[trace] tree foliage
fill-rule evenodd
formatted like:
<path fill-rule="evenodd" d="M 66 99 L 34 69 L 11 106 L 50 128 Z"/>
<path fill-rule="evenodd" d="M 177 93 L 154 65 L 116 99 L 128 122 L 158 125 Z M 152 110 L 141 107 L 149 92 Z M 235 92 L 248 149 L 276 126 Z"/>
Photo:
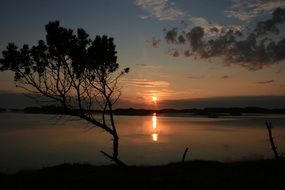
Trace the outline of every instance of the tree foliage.
<path fill-rule="evenodd" d="M 1 71 L 5 71 L 9 70 L 14 72 L 14 78 L 16 85 L 29 91 L 49 98 L 64 108 L 66 114 L 80 117 L 111 134 L 113 138 L 113 152 L 112 156 L 104 152 L 102 153 L 118 163 L 122 163 L 118 159 L 118 136 L 115 125 L 113 115 L 113 104 L 117 101 L 120 96 L 120 89 L 117 84 L 120 77 L 129 71 L 129 67 L 118 72 L 119 67 L 114 43 L 114 39 L 106 36 L 96 36 L 94 40 L 90 39 L 88 34 L 84 30 L 80 28 L 75 32 L 73 30 L 61 27 L 59 21 L 49 22 L 46 26 L 46 40 L 39 40 L 37 45 L 30 47 L 26 44 L 19 48 L 13 43 L 8 44 L 7 48 L 2 53 L 3 57 L 0 61 L 0 67 Z M 102 110 L 101 118 L 94 118 L 92 110 Z"/>

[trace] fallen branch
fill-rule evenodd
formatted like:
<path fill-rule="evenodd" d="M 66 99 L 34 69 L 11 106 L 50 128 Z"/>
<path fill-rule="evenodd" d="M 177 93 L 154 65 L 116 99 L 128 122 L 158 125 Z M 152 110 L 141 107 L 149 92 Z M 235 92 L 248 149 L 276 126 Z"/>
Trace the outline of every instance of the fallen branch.
<path fill-rule="evenodd" d="M 115 158 L 103 151 L 100 151 L 103 155 L 107 157 L 117 164 L 117 165 L 126 167 L 127 165 L 117 158 Z"/>
<path fill-rule="evenodd" d="M 182 163 L 184 163 L 187 153 L 189 149 L 188 147 L 187 147 L 184 152 L 183 155 L 182 159 Z"/>
<path fill-rule="evenodd" d="M 269 138 L 272 149 L 273 152 L 276 159 L 280 159 L 279 152 L 278 154 L 277 147 L 275 145 L 274 140 L 272 134 L 272 123 L 270 122 L 266 122 L 266 124 L 268 131 Z"/>

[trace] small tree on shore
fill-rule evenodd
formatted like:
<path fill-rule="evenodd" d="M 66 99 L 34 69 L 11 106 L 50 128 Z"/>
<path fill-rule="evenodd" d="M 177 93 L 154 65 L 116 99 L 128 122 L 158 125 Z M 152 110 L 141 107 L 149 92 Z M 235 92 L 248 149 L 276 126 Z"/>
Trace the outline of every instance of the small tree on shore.
<path fill-rule="evenodd" d="M 79 28 L 75 33 L 73 30 L 61 27 L 58 21 L 47 23 L 46 28 L 46 40 L 40 40 L 37 45 L 30 47 L 24 44 L 21 49 L 12 43 L 8 44 L 7 48 L 2 53 L 3 57 L 0 61 L 0 67 L 1 71 L 10 71 L 14 72 L 14 79 L 16 86 L 24 89 L 32 93 L 47 97 L 53 102 L 64 108 L 64 114 L 79 117 L 109 133 L 113 139 L 113 153 L 111 154 L 101 151 L 106 156 L 121 166 L 125 164 L 118 159 L 119 145 L 119 137 L 116 129 L 113 112 L 113 106 L 120 97 L 120 89 L 117 84 L 120 77 L 129 71 L 129 67 L 118 71 L 119 67 L 117 60 L 113 39 L 106 36 L 96 36 L 94 40 L 90 39 L 88 34 L 84 30 Z M 100 116 L 95 118 L 92 111 L 101 109 Z"/>

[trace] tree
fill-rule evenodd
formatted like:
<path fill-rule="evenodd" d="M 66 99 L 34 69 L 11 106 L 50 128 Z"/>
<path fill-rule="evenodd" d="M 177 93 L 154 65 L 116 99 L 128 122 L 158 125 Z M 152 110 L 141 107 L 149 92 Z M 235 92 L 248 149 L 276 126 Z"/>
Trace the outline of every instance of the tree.
<path fill-rule="evenodd" d="M 88 34 L 80 27 L 75 33 L 73 30 L 61 27 L 59 21 L 54 21 L 47 24 L 45 28 L 47 33 L 46 40 L 40 40 L 37 45 L 31 47 L 24 45 L 20 49 L 12 43 L 8 44 L 7 49 L 2 52 L 3 57 L 0 61 L 0 67 L 1 71 L 5 71 L 9 70 L 14 72 L 14 79 L 16 86 L 24 89 L 30 92 L 49 98 L 52 102 L 60 105 L 64 110 L 65 114 L 78 117 L 102 129 L 111 135 L 113 139 L 113 152 L 111 155 L 101 150 L 103 154 L 118 164 L 123 165 L 125 164 L 119 160 L 118 155 L 119 138 L 114 121 L 113 106 L 121 95 L 118 85 L 118 81 L 120 77 L 129 71 L 129 67 L 118 72 L 119 66 L 117 59 L 113 39 L 106 36 L 98 36 L 93 40 L 90 39 Z M 94 110 L 101 110 L 100 118 L 94 116 Z"/>

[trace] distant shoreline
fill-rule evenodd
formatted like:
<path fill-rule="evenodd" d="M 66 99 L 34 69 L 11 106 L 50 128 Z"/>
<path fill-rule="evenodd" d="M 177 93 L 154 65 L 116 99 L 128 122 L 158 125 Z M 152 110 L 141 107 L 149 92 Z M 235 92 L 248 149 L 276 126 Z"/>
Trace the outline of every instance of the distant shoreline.
<path fill-rule="evenodd" d="M 216 108 L 212 108 L 196 109 L 197 108 L 185 109 L 161 109 L 157 110 L 149 109 L 137 109 L 133 108 L 121 109 L 115 109 L 114 112 L 115 115 L 138 116 L 151 116 L 155 113 L 156 115 L 163 116 L 175 116 L 179 117 L 202 116 L 206 116 L 210 118 L 216 118 L 224 116 L 247 116 L 259 114 L 263 115 L 272 114 L 285 114 L 285 109 L 269 109 L 257 107 L 243 107 L 221 108 Z M 59 114 L 64 115 L 65 113 L 63 107 L 51 106 L 45 106 L 41 107 L 27 107 L 23 109 L 10 109 L 0 108 L 0 112 L 12 112 L 22 113 L 45 114 Z M 99 110 L 92 110 L 92 113 L 96 114 L 97 113 L 103 113 Z"/>

